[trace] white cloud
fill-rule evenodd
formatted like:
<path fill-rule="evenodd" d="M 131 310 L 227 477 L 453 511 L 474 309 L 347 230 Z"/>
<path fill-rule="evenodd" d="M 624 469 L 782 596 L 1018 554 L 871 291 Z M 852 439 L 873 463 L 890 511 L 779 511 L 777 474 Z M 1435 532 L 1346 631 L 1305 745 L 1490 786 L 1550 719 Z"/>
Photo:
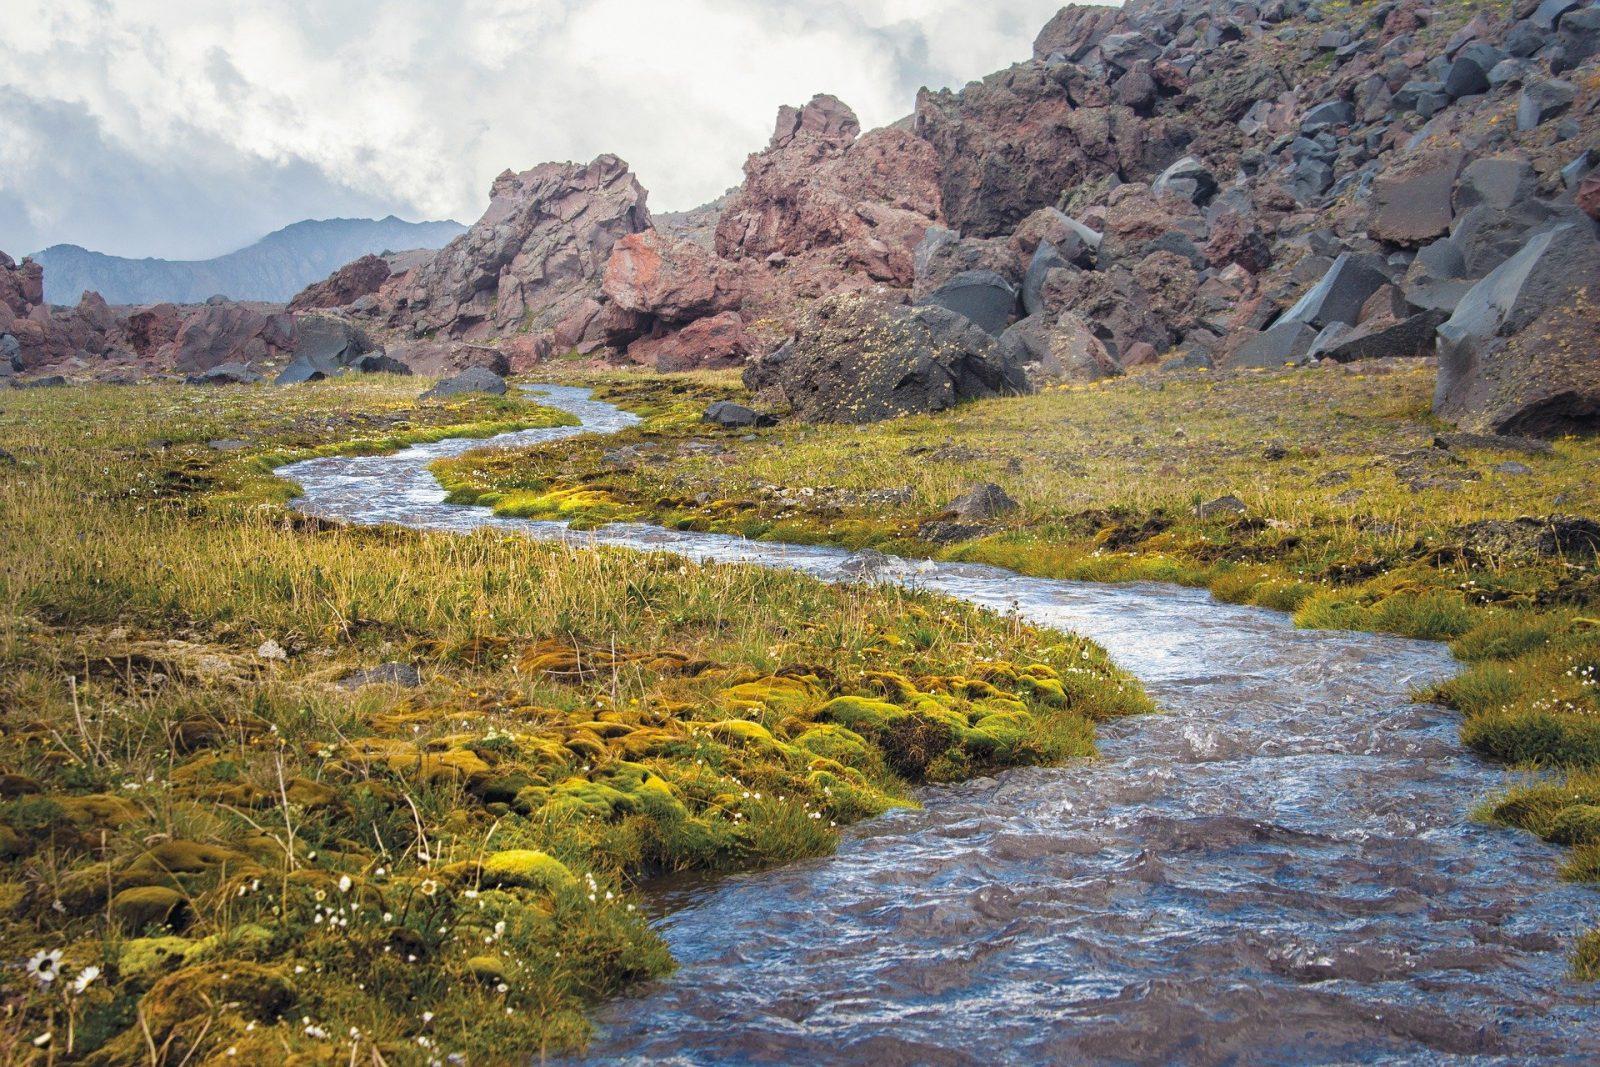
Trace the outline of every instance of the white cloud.
<path fill-rule="evenodd" d="M 737 181 L 745 154 L 765 144 L 777 106 L 831 91 L 853 106 L 869 128 L 907 115 L 919 84 L 957 85 L 1027 56 L 1033 36 L 1059 4 L 1051 0 L 660 0 L 8 0 L 8 63 L 0 69 L 0 248 L 17 253 L 62 240 L 131 255 L 200 256 L 225 251 L 297 218 L 394 212 L 408 218 L 477 218 L 493 174 L 551 159 L 587 159 L 609 150 L 630 161 L 659 211 L 695 206 Z"/>

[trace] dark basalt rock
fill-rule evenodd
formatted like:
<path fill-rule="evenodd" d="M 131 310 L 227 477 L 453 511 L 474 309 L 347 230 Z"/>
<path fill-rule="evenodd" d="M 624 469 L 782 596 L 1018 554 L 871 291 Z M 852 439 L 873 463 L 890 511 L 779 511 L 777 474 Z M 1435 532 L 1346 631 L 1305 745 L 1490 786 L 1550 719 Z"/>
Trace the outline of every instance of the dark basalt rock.
<path fill-rule="evenodd" d="M 454 376 L 440 381 L 419 398 L 423 400 L 438 399 L 471 393 L 487 393 L 493 395 L 504 395 L 508 388 L 504 378 L 483 367 L 470 367 Z"/>

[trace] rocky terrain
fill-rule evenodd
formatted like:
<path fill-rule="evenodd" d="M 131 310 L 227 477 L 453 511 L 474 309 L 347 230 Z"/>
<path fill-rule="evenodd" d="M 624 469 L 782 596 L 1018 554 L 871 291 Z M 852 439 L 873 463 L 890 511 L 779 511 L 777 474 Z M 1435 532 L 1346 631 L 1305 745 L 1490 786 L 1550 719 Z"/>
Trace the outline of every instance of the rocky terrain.
<path fill-rule="evenodd" d="M 1399 0 L 1355 6 L 1279 0 L 1258 4 L 1152 0 L 1119 7 L 1066 6 L 1041 30 L 1029 59 L 958 90 L 922 91 L 906 121 L 865 133 L 848 105 L 830 95 L 780 110 L 770 143 L 747 159 L 744 182 L 711 206 L 653 220 L 642 181 L 616 156 L 501 174 L 484 217 L 442 250 L 400 262 L 360 259 L 302 293 L 283 316 L 239 308 L 111 310 L 92 292 L 69 310 L 41 304 L 36 265 L 9 268 L 5 345 L 15 372 L 103 377 L 157 370 L 196 374 L 235 364 L 273 373 L 303 357 L 326 370 L 344 366 L 320 350 L 303 354 L 290 327 L 313 309 L 399 362 L 435 373 L 475 365 L 515 372 L 558 355 L 671 370 L 744 366 L 763 403 L 823 421 L 867 421 L 991 394 L 1160 368 L 1254 368 L 1386 358 L 1439 359 L 1436 413 L 1472 431 L 1545 434 L 1591 430 L 1600 418 L 1600 346 L 1593 306 L 1599 273 L 1600 7 L 1568 0 L 1482 5 Z"/>
<path fill-rule="evenodd" d="M 466 228 L 453 221 L 411 223 L 391 216 L 382 219 L 344 219 L 304 220 L 283 228 L 238 251 L 206 260 L 184 261 L 113 256 L 70 245 L 54 245 L 33 256 L 49 272 L 45 297 L 52 303 L 75 304 L 85 292 L 97 292 L 113 305 L 163 302 L 198 303 L 220 293 L 234 300 L 280 302 L 355 257 L 400 249 L 437 249 Z"/>

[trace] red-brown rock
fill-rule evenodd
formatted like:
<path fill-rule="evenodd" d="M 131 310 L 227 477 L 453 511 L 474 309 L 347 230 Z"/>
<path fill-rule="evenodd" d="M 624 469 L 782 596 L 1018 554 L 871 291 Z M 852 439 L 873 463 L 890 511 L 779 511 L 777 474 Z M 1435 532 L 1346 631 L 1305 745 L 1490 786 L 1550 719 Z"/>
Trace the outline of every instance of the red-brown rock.
<path fill-rule="evenodd" d="M 906 130 L 890 127 L 855 137 L 859 125 L 848 108 L 833 97 L 819 96 L 802 108 L 781 111 L 777 132 L 766 150 L 747 158 L 744 184 L 727 207 L 716 229 L 715 248 L 721 258 L 746 261 L 758 270 L 746 291 L 745 312 L 786 318 L 795 311 L 794 300 L 874 284 L 909 290 L 914 278 L 914 250 L 929 225 L 941 217 L 936 160 L 930 146 Z"/>
<path fill-rule="evenodd" d="M 699 319 L 676 331 L 657 337 L 643 337 L 628 345 L 627 356 L 633 362 L 649 366 L 661 371 L 678 371 L 739 366 L 754 349 L 754 344 L 737 312 L 728 311 L 717 315 Z"/>
<path fill-rule="evenodd" d="M 693 242 L 673 238 L 653 229 L 623 238 L 613 246 L 603 283 L 604 296 L 624 310 L 652 315 L 666 324 L 690 322 L 695 319 L 732 310 L 740 304 L 741 284 L 733 268 Z"/>
<path fill-rule="evenodd" d="M 380 256 L 368 254 L 338 269 L 326 279 L 308 286 L 293 298 L 288 306 L 291 312 L 323 308 L 336 308 L 349 305 L 361 297 L 378 293 L 391 274 L 390 264 Z"/>
<path fill-rule="evenodd" d="M 475 225 L 410 274 L 403 285 L 384 291 L 383 300 L 393 302 L 389 322 L 418 332 L 437 331 L 453 338 L 475 339 L 527 330 L 542 332 L 565 320 L 596 294 L 615 241 L 650 227 L 645 191 L 621 158 L 604 154 L 588 164 L 547 163 L 521 173 L 504 172 L 492 183 L 490 207 Z"/>

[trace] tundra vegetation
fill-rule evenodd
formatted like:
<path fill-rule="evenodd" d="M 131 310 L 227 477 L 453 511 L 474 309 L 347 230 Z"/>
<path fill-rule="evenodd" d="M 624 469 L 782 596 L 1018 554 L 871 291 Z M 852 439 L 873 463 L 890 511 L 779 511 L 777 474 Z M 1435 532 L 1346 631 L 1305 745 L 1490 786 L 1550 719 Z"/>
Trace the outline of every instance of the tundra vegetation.
<path fill-rule="evenodd" d="M 435 468 L 456 499 L 512 513 L 594 522 L 641 519 L 681 528 L 994 564 L 1037 576 L 1100 581 L 1157 580 L 1207 587 L 1221 599 L 1289 611 L 1301 626 L 1357 629 L 1446 641 L 1466 668 L 1426 696 L 1460 711 L 1462 740 L 1480 755 L 1523 771 L 1504 797 L 1484 799 L 1480 816 L 1572 848 L 1561 876 L 1600 882 L 1600 524 L 1600 441 L 1578 437 L 1545 442 L 1455 434 L 1429 414 L 1433 369 L 1397 360 L 1318 369 L 1128 377 L 862 426 L 787 423 L 768 429 L 725 429 L 699 422 L 707 401 L 743 398 L 730 378 L 702 377 L 690 385 L 629 378 L 596 379 L 601 393 L 650 416 L 641 426 L 605 440 L 579 438 L 530 452 L 470 453 Z M 998 484 L 1016 508 L 978 521 L 950 512 L 950 503 L 975 482 Z M 1600 932 L 1583 937 L 1573 960 L 1577 977 L 1600 979 Z"/>
<path fill-rule="evenodd" d="M 368 375 L 286 389 L 162 386 L 9 392 L 0 408 L 0 920 L 0 1061 L 119 1063 L 500 1061 L 512 1049 L 534 1057 L 582 1045 L 585 1005 L 673 966 L 647 919 L 649 879 L 668 872 L 742 870 L 829 851 L 845 824 L 913 801 L 912 787 L 1010 766 L 1091 756 L 1096 721 L 1149 709 L 1144 694 L 1091 644 L 962 605 L 888 588 L 836 586 L 748 567 L 701 567 L 670 557 L 541 544 L 493 533 L 459 536 L 321 524 L 284 507 L 294 491 L 270 472 L 292 458 L 571 421 L 521 400 L 476 396 L 419 406 L 417 380 Z M 683 405 L 676 397 L 654 405 L 656 427 Z"/>

